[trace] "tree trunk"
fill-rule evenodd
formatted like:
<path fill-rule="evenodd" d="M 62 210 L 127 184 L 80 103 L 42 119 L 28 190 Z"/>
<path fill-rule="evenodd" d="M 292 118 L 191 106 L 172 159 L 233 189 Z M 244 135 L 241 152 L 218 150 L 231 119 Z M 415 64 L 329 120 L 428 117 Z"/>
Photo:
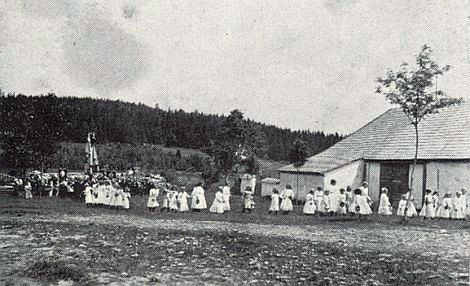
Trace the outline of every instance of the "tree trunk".
<path fill-rule="evenodd" d="M 414 178 L 414 174 L 417 163 L 418 154 L 419 138 L 418 128 L 418 124 L 416 123 L 417 124 L 413 124 L 415 129 L 415 151 L 413 163 L 411 172 L 409 190 L 409 195 L 406 202 L 405 212 L 404 219 L 405 220 L 407 219 L 407 215 L 409 200 L 412 195 Z"/>

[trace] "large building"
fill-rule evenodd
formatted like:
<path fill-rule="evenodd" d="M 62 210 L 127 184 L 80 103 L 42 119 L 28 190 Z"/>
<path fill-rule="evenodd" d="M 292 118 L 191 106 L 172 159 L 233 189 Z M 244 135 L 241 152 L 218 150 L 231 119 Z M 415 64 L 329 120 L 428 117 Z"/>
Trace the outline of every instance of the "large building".
<path fill-rule="evenodd" d="M 414 128 L 405 114 L 399 109 L 391 109 L 328 149 L 312 157 L 298 170 L 292 164 L 279 168 L 281 185 L 291 184 L 295 191 L 299 185 L 297 194 L 300 199 L 304 198 L 309 189 L 321 186 L 328 188 L 331 179 L 335 179 L 339 187 L 350 185 L 354 188 L 358 187 L 364 181 L 368 181 L 370 195 L 374 201 L 378 201 L 380 187 L 387 187 L 393 206 L 397 205 L 400 195 L 406 192 L 409 187 L 415 150 L 415 135 Z M 419 125 L 419 144 L 418 161 L 412 186 L 416 200 L 416 205 L 420 207 L 425 189 L 439 189 L 441 194 L 448 191 L 454 192 L 463 188 L 470 189 L 470 103 L 442 109 L 437 113 L 429 115 L 422 120 Z"/>

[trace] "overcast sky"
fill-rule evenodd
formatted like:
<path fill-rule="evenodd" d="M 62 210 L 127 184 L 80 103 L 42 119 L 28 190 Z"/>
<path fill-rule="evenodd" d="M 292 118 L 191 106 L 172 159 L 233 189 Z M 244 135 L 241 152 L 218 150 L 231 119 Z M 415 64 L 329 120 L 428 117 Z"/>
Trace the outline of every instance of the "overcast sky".
<path fill-rule="evenodd" d="M 397 69 L 402 61 L 412 62 L 424 43 L 432 46 L 437 63 L 452 65 L 452 70 L 439 80 L 439 86 L 451 96 L 470 99 L 470 1 L 459 1 L 307 0 L 271 1 L 262 0 L 232 1 L 166 0 L 162 1 L 116 0 L 0 0 L 0 88 L 7 92 L 34 94 L 53 92 L 60 96 L 81 96 L 118 99 L 167 108 L 226 114 L 237 107 L 249 118 L 282 127 L 350 133 L 390 108 L 383 96 L 375 94 L 375 78 L 385 75 L 388 68 Z"/>

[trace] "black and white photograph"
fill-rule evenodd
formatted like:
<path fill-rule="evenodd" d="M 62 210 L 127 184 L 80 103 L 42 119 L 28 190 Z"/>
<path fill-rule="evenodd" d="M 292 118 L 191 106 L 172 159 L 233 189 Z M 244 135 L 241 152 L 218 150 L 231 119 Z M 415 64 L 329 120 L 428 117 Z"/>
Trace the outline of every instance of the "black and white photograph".
<path fill-rule="evenodd" d="M 261 285 L 379 286 L 384 285 L 470 285 L 470 1 L 406 0 L 283 0 L 279 1 L 137 0 L 0 0 L 0 286 L 18 286 Z"/>

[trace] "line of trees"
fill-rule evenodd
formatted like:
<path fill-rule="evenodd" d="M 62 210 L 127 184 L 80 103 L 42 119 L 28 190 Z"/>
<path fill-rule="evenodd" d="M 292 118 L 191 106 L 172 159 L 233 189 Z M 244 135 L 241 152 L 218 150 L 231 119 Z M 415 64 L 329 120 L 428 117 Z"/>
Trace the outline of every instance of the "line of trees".
<path fill-rule="evenodd" d="M 142 104 L 129 103 L 118 100 L 111 100 L 69 97 L 58 97 L 53 94 L 33 96 L 6 94 L 0 90 L 0 133 L 1 162 L 4 167 L 39 167 L 43 164 L 47 164 L 51 154 L 55 153 L 60 142 L 78 143 L 86 141 L 88 131 L 96 132 L 98 143 L 160 144 L 166 146 L 197 149 L 208 153 L 223 133 L 228 116 L 207 114 L 196 111 L 188 112 L 181 110 L 163 110 L 157 106 L 152 107 Z M 241 121 L 251 134 L 244 134 L 258 157 L 278 161 L 288 161 L 290 148 L 298 137 L 306 142 L 312 155 L 322 151 L 343 138 L 337 134 L 326 134 L 322 132 L 294 131 L 260 123 L 245 118 L 241 115 Z M 17 155 L 34 149 L 41 151 L 36 154 L 29 154 L 20 162 Z M 26 148 L 32 144 L 39 145 L 32 148 Z M 25 146 L 25 150 L 19 150 Z"/>

